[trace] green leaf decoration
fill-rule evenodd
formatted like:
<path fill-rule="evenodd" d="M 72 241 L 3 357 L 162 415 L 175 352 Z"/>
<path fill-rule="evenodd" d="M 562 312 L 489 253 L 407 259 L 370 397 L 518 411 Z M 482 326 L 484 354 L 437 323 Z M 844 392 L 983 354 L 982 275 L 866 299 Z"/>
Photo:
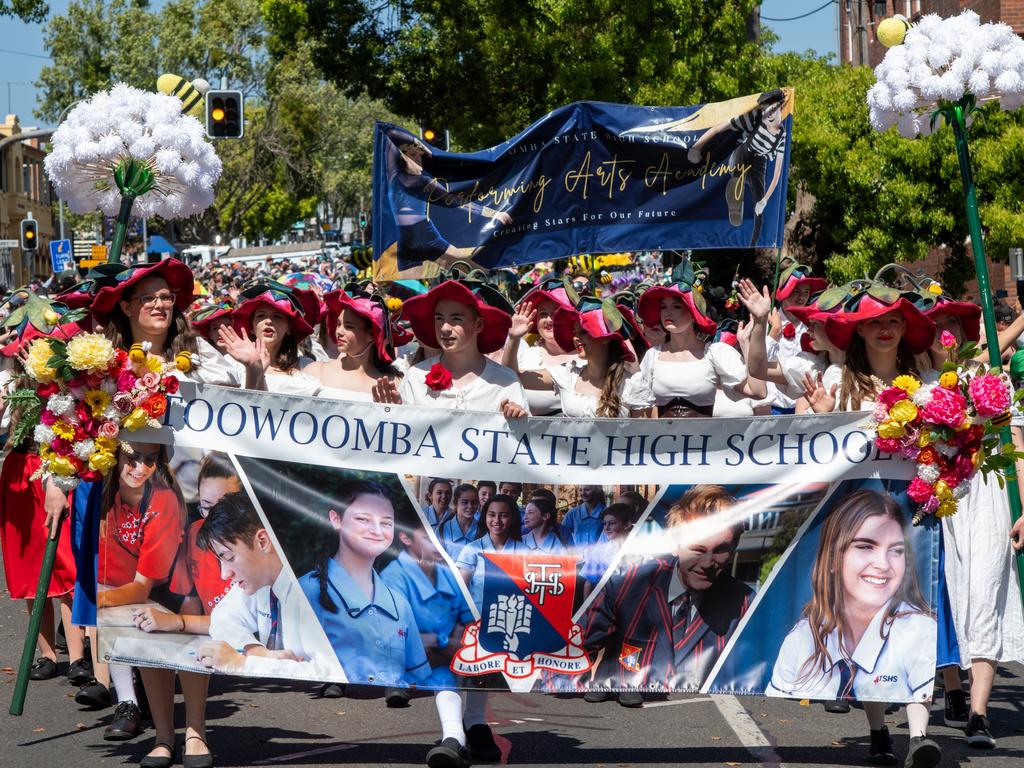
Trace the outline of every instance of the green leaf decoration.
<path fill-rule="evenodd" d="M 601 303 L 602 312 L 606 326 L 612 331 L 618 331 L 624 326 L 624 319 L 621 313 L 610 299 L 603 299 Z"/>
<path fill-rule="evenodd" d="M 867 290 L 868 295 L 886 304 L 892 304 L 899 300 L 901 296 L 900 292 L 893 288 L 877 283 L 873 283 Z"/>
<path fill-rule="evenodd" d="M 846 301 L 849 295 L 846 289 L 842 287 L 830 287 L 820 294 L 817 300 L 817 305 L 819 309 L 826 311 L 834 308 Z"/>

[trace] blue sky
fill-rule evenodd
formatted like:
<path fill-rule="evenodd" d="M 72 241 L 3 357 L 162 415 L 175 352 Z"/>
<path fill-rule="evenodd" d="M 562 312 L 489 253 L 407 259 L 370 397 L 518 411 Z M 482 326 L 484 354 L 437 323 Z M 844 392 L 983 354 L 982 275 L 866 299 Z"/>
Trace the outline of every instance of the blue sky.
<path fill-rule="evenodd" d="M 0 17 L 0 110 L 0 115 L 16 112 L 24 125 L 35 125 L 39 122 L 31 115 L 36 103 L 34 83 L 41 69 L 46 63 L 43 39 L 43 24 L 28 24 L 6 17 Z M 823 55 L 836 52 L 835 41 L 836 4 L 803 19 L 787 22 L 764 22 L 781 37 L 775 50 L 802 52 L 810 48 Z M 767 17 L 786 18 L 799 15 L 820 6 L 824 0 L 765 0 L 761 6 L 762 15 Z M 62 14 L 67 8 L 68 0 L 49 0 L 51 14 Z M 158 0 L 153 5 L 158 7 L 163 4 Z"/>

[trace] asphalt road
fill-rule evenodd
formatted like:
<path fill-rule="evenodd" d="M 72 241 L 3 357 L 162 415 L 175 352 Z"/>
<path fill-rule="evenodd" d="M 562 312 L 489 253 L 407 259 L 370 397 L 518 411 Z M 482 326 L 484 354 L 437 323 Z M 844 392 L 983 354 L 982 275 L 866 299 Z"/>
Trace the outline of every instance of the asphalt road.
<path fill-rule="evenodd" d="M 629 766 L 861 766 L 868 747 L 863 714 L 829 715 L 820 706 L 752 697 L 670 697 L 636 710 L 623 709 L 614 703 L 588 704 L 577 698 L 505 694 L 492 696 L 489 716 L 509 764 L 532 766 L 568 765 L 625 768 Z M 219 678 L 212 682 L 208 713 L 209 735 L 218 766 L 380 766 L 423 766 L 426 751 L 440 733 L 432 698 L 416 698 L 407 710 L 387 710 L 377 689 L 364 689 L 345 699 L 321 700 L 310 687 L 269 681 L 249 682 Z M 27 620 L 21 604 L 2 599 L 0 609 L 0 767 L 135 765 L 151 746 L 151 730 L 131 743 L 106 743 L 100 737 L 113 711 L 86 712 L 73 702 L 74 689 L 63 679 L 31 683 L 23 717 L 7 715 Z M 1024 666 L 1000 668 L 991 715 L 998 746 L 993 752 L 970 750 L 958 732 L 941 725 L 941 691 L 933 708 L 932 735 L 944 749 L 944 764 L 1008 768 L 1024 765 Z M 889 719 L 899 755 L 907 749 L 906 721 L 902 711 Z M 177 717 L 183 720 L 183 706 L 179 699 Z"/>

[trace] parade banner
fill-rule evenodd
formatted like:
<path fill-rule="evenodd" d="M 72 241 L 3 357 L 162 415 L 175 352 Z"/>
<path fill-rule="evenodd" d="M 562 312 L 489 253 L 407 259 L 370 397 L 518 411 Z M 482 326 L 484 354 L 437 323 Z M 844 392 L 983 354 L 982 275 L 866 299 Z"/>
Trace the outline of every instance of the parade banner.
<path fill-rule="evenodd" d="M 553 111 L 504 143 L 478 152 L 460 153 L 445 152 L 397 126 L 378 122 L 375 128 L 373 242 L 377 279 L 394 279 L 402 269 L 465 258 L 488 269 L 557 259 L 575 255 L 643 250 L 775 247 L 782 245 L 792 128 L 793 91 L 787 87 L 722 102 L 683 107 L 650 107 L 579 101 Z"/>
<path fill-rule="evenodd" d="M 138 431 L 107 482 L 100 550 L 99 648 L 108 661 L 225 674 L 431 689 L 452 687 L 575 693 L 591 690 L 685 691 L 891 702 L 923 701 L 929 695 L 935 662 L 939 535 L 932 519 L 914 528 L 906 489 L 915 467 L 890 454 L 878 453 L 859 413 L 740 419 L 612 420 L 504 419 L 501 415 L 304 398 L 183 383 L 164 419 L 165 429 Z M 123 587 L 141 575 L 152 587 L 145 601 L 129 600 Z M 170 447 L 173 474 L 162 469 Z"/>

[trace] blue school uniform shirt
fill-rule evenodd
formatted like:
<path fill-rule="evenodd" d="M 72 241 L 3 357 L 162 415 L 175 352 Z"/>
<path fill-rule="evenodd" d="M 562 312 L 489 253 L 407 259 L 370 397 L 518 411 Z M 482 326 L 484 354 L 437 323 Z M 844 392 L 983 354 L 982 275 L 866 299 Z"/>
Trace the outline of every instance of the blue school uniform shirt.
<path fill-rule="evenodd" d="M 369 599 L 357 586 L 345 570 L 334 558 L 328 560 L 328 594 L 339 609 L 333 614 L 320 603 L 320 584 L 315 570 L 300 577 L 299 583 L 343 668 L 349 682 L 397 686 L 425 681 L 430 671 L 412 608 L 402 594 L 391 589 L 377 572 L 373 572 L 373 600 Z"/>
<path fill-rule="evenodd" d="M 476 520 L 470 525 L 468 531 L 464 533 L 459 525 L 457 517 L 453 517 L 437 528 L 438 537 L 446 551 L 453 561 L 457 561 L 462 549 L 473 540 L 477 527 Z"/>
<path fill-rule="evenodd" d="M 439 522 L 438 516 L 432 504 L 428 504 L 422 508 L 422 509 L 428 523 L 432 527 L 436 527 Z M 442 513 L 442 517 L 447 514 L 448 510 L 447 509 Z"/>
<path fill-rule="evenodd" d="M 846 659 L 839 646 L 837 630 L 826 637 L 826 647 L 833 664 L 823 672 L 819 666 L 809 670 L 803 664 L 814 655 L 814 640 L 806 619 L 801 619 L 784 639 L 765 695 L 796 698 L 833 699 L 839 697 L 843 685 L 851 680 L 852 688 L 848 697 L 861 701 L 894 702 L 924 702 L 931 696 L 935 671 L 936 621 L 928 615 L 917 612 L 908 604 L 902 603 L 885 636 L 880 630 L 891 606 L 887 605 L 876 613 L 850 658 Z"/>
<path fill-rule="evenodd" d="M 597 542 L 603 532 L 604 527 L 602 517 L 605 507 L 605 503 L 599 503 L 592 511 L 588 510 L 587 505 L 584 503 L 570 509 L 561 522 L 562 527 L 567 539 L 571 538 L 572 543 L 579 548 L 586 548 Z"/>
<path fill-rule="evenodd" d="M 533 531 L 530 531 L 523 536 L 522 543 L 530 550 L 537 550 L 551 554 L 564 554 L 566 549 L 559 537 L 552 531 L 549 531 L 542 539 L 538 541 Z"/>
<path fill-rule="evenodd" d="M 381 577 L 392 590 L 401 594 L 409 602 L 420 632 L 448 636 L 448 647 L 455 648 L 462 639 L 453 635 L 453 631 L 458 623 L 464 625 L 474 620 L 473 614 L 462 592 L 456 577 L 443 562 L 436 563 L 433 582 L 409 553 L 403 550 L 395 560 L 382 570 Z M 453 675 L 447 667 L 433 668 L 425 684 L 448 687 L 454 685 Z"/>
<path fill-rule="evenodd" d="M 464 547 L 456 561 L 458 569 L 471 571 L 470 593 L 478 609 L 482 607 L 483 599 L 485 567 L 483 553 L 488 552 L 496 552 L 509 553 L 520 552 L 525 554 L 529 551 L 522 541 L 511 539 L 506 542 L 503 548 L 499 549 L 495 546 L 489 534 L 485 534 L 481 537 L 471 542 Z"/>

